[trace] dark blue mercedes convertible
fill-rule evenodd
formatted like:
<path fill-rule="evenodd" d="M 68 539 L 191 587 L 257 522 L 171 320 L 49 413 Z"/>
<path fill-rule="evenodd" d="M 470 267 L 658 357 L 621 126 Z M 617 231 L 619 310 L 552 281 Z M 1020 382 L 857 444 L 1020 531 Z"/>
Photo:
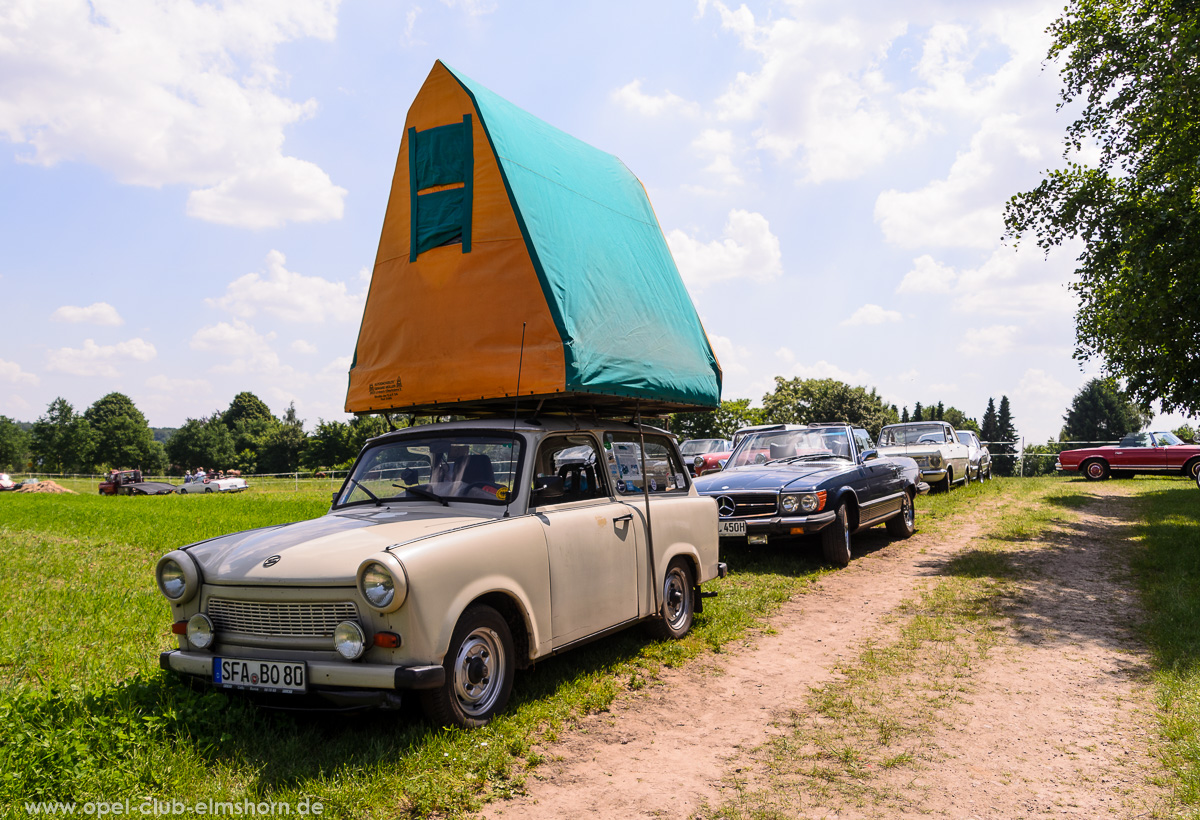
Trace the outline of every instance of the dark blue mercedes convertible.
<path fill-rule="evenodd" d="M 750 544 L 765 544 L 769 541 L 820 532 L 825 560 L 846 567 L 851 558 L 850 539 L 852 533 L 883 522 L 894 537 L 905 538 L 915 532 L 914 498 L 929 491 L 913 458 L 879 455 L 867 430 L 842 423 L 801 425 L 777 425 L 757 430 L 740 441 L 723 470 L 694 479 L 698 493 L 715 497 L 718 505 L 718 532 L 721 538 L 746 538 Z"/>

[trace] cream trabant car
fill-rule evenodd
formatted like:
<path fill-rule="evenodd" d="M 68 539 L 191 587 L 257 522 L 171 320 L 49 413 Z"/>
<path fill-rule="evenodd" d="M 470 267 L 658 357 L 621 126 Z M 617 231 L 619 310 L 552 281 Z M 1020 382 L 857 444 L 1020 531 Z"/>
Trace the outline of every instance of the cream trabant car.
<path fill-rule="evenodd" d="M 908 456 L 916 461 L 921 472 L 922 480 L 930 484 L 935 491 L 947 491 L 955 484 L 961 483 L 965 485 L 969 478 L 969 448 L 959 441 L 952 426 L 945 421 L 924 421 L 888 425 L 881 429 L 877 444 L 880 455 L 897 456 Z"/>
<path fill-rule="evenodd" d="M 674 439 L 661 430 L 622 423 L 580 423 L 556 417 L 527 421 L 464 421 L 404 429 L 368 441 L 327 514 L 314 520 L 232 534 L 186 546 L 161 557 L 156 569 L 158 587 L 170 602 L 178 649 L 162 653 L 162 667 L 284 706 L 396 706 L 406 693 L 417 693 L 429 718 L 440 724 L 480 727 L 507 704 L 515 669 L 640 621 L 658 638 L 684 636 L 702 605 L 700 585 L 726 573 L 718 558 L 716 504 L 694 490 Z"/>

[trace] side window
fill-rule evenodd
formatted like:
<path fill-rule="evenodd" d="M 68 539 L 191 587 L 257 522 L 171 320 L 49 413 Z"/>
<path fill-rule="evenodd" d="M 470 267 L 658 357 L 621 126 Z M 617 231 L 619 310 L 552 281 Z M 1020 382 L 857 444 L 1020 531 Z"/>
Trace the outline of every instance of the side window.
<path fill-rule="evenodd" d="M 865 429 L 856 428 L 853 431 L 857 448 L 860 456 L 864 452 L 869 449 L 874 449 L 874 445 L 869 435 Z"/>
<path fill-rule="evenodd" d="M 650 493 L 660 495 L 672 493 L 686 494 L 688 490 L 687 474 L 679 460 L 669 439 L 659 435 L 646 435 L 644 459 L 646 476 L 642 471 L 643 456 L 638 435 L 630 433 L 606 433 L 604 446 L 608 470 L 619 495 L 643 494 L 647 486 Z"/>
<path fill-rule="evenodd" d="M 562 480 L 563 497 L 554 499 L 554 503 L 558 503 L 609 497 L 605 476 L 605 462 L 591 436 L 582 435 L 553 436 L 543 442 L 538 452 L 534 467 L 535 483 L 546 477 L 556 477 Z"/>
<path fill-rule="evenodd" d="M 472 118 L 468 113 L 461 122 L 418 131 L 414 127 L 408 130 L 410 202 L 410 262 L 416 261 L 418 254 L 443 245 L 461 244 L 462 254 L 471 252 L 471 222 L 473 191 L 473 143 Z"/>

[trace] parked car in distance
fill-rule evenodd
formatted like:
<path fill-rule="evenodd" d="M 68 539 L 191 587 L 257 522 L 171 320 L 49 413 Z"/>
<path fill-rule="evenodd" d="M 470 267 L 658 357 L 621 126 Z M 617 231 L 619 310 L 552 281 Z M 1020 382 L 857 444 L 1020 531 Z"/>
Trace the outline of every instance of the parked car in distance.
<path fill-rule="evenodd" d="M 753 545 L 820 532 L 824 557 L 831 563 L 845 567 L 851 559 L 851 534 L 883 522 L 894 537 L 907 538 L 915 529 L 913 499 L 929 490 L 912 458 L 880 456 L 866 430 L 841 423 L 802 425 L 777 425 L 745 435 L 735 449 L 723 471 L 696 479 L 697 491 L 717 499 L 719 535 L 724 538 L 744 538 Z"/>
<path fill-rule="evenodd" d="M 0 473 L 0 491 L 7 491 L 14 490 L 17 485 L 10 475 L 5 473 Z"/>
<path fill-rule="evenodd" d="M 919 467 L 924 481 L 928 482 L 935 491 L 947 491 L 955 484 L 968 482 L 969 449 L 958 440 L 951 425 L 943 421 L 922 421 L 883 426 L 878 438 L 878 448 L 881 455 L 898 456 L 907 456 L 915 460 Z"/>
<path fill-rule="evenodd" d="M 1141 474 L 1178 474 L 1200 479 L 1200 445 L 1185 443 L 1170 431 L 1147 431 L 1128 434 L 1117 444 L 1063 451 L 1059 455 L 1055 465 L 1057 471 L 1066 473 L 1079 472 L 1090 480 L 1103 480 L 1113 476 Z"/>
<path fill-rule="evenodd" d="M 967 477 L 968 481 L 975 480 L 982 482 L 991 478 L 992 460 L 990 452 L 982 443 L 974 432 L 969 430 L 955 430 L 958 440 L 968 448 L 968 460 Z"/>
<path fill-rule="evenodd" d="M 124 470 L 114 470 L 110 471 L 108 475 L 98 486 L 99 495 L 165 495 L 173 493 L 175 489 L 174 485 L 164 482 L 145 482 L 140 469 Z"/>
<path fill-rule="evenodd" d="M 697 466 L 704 464 L 703 456 L 712 453 L 727 453 L 731 452 L 733 445 L 731 440 L 720 438 L 710 439 L 691 439 L 683 441 L 680 446 L 680 450 L 687 468 L 692 475 L 696 475 Z"/>
<path fill-rule="evenodd" d="M 180 494 L 191 494 L 225 492 L 242 492 L 249 488 L 245 478 L 235 477 L 227 477 L 225 478 L 199 478 L 187 483 L 178 486 L 176 491 Z"/>
<path fill-rule="evenodd" d="M 665 431 L 623 423 L 544 417 L 514 423 L 512 417 L 435 424 L 398 430 L 368 441 L 323 518 L 232 534 L 178 548 L 161 558 L 156 569 L 158 586 L 169 602 L 178 648 L 161 654 L 163 668 L 279 706 L 397 707 L 402 699 L 417 696 L 431 721 L 478 728 L 506 706 L 516 670 L 639 621 L 659 638 L 679 638 L 688 632 L 704 598 L 700 586 L 726 573 L 719 561 L 716 504 L 696 494 L 673 438 Z M 642 462 L 667 465 L 662 477 L 641 468 Z"/>
<path fill-rule="evenodd" d="M 754 425 L 741 428 L 735 431 L 731 445 L 728 450 L 710 452 L 696 458 L 693 463 L 693 475 L 698 476 L 722 470 L 731 454 L 741 440 L 748 435 L 759 431 L 783 429 L 788 425 L 777 423 Z"/>

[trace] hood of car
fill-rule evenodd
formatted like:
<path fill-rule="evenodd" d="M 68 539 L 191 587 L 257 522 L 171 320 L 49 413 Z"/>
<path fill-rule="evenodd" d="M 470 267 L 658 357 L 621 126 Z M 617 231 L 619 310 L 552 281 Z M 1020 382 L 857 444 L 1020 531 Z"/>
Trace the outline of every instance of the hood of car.
<path fill-rule="evenodd" d="M 735 468 L 697 478 L 693 481 L 699 493 L 716 494 L 728 490 L 777 490 L 797 485 L 808 487 L 818 484 L 830 477 L 853 470 L 857 467 L 849 462 L 803 462 L 788 464 L 767 464 Z"/>
<path fill-rule="evenodd" d="M 889 456 L 910 456 L 927 455 L 935 453 L 940 453 L 946 448 L 950 448 L 956 446 L 948 443 L 922 443 L 918 444 L 887 446 L 878 448 L 880 455 Z M 965 449 L 967 445 L 956 445 Z"/>
<path fill-rule="evenodd" d="M 289 586 L 353 586 L 358 567 L 363 559 L 386 548 L 489 520 L 489 516 L 464 514 L 462 510 L 440 508 L 398 509 L 384 507 L 331 513 L 316 519 L 279 526 L 245 531 L 197 543 L 185 548 L 200 566 L 205 583 L 223 585 L 259 584 Z"/>

